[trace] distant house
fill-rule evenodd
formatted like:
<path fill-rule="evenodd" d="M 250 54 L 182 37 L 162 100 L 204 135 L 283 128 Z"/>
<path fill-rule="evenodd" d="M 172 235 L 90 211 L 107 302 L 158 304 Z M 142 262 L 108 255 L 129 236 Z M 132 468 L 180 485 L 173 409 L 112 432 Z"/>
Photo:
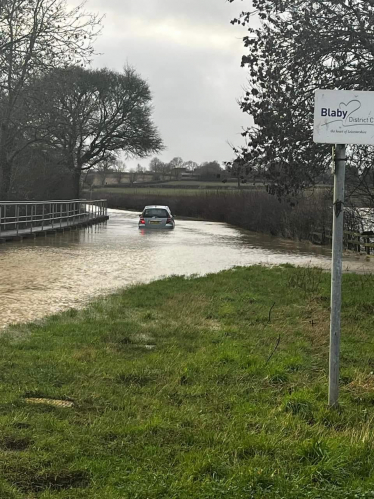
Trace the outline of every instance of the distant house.
<path fill-rule="evenodd" d="M 197 179 L 200 177 L 193 171 L 186 171 L 182 173 L 181 176 L 182 179 Z"/>
<path fill-rule="evenodd" d="M 187 169 L 184 167 L 177 167 L 171 169 L 171 176 L 176 179 L 180 179 L 181 178 L 183 174 L 187 172 Z"/>

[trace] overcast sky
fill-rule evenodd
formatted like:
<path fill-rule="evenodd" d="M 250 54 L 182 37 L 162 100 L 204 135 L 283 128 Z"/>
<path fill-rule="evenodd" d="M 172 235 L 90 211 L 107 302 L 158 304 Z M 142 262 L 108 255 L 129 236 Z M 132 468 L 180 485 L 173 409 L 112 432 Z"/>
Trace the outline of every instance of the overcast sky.
<path fill-rule="evenodd" d="M 249 1 L 229 3 L 225 0 L 87 0 L 86 10 L 105 14 L 102 33 L 95 44 L 96 51 L 102 54 L 95 57 L 93 67 L 108 67 L 120 72 L 126 63 L 134 67 L 148 83 L 153 95 L 154 119 L 167 149 L 157 156 L 164 161 L 169 161 L 176 156 L 199 163 L 212 160 L 224 161 L 232 159 L 233 155 L 229 143 L 239 145 L 243 143 L 240 134 L 242 127 L 248 124 L 249 118 L 240 111 L 237 100 L 242 95 L 246 80 L 246 70 L 239 66 L 244 49 L 242 39 L 246 31 L 230 24 L 230 20 L 242 10 L 249 7 Z M 130 168 L 139 163 L 147 167 L 151 158 L 125 162 Z"/>

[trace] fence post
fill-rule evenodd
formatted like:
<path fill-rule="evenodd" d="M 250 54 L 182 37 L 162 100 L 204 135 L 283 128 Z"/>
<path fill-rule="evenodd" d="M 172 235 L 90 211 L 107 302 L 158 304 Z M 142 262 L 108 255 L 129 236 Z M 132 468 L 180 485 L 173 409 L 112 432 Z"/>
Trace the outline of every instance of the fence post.
<path fill-rule="evenodd" d="M 15 216 L 16 214 L 16 232 L 18 236 L 19 232 L 19 205 L 16 205 L 15 209 L 16 211 Z"/>

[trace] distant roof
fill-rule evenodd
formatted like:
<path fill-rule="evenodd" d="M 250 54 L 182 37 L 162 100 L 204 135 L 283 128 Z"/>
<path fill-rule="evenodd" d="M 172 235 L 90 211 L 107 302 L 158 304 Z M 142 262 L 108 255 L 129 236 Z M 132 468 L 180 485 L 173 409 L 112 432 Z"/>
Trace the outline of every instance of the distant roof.
<path fill-rule="evenodd" d="M 160 205 L 148 205 L 143 209 L 148 209 L 157 208 L 168 209 L 169 211 L 169 207 L 168 206 Z"/>

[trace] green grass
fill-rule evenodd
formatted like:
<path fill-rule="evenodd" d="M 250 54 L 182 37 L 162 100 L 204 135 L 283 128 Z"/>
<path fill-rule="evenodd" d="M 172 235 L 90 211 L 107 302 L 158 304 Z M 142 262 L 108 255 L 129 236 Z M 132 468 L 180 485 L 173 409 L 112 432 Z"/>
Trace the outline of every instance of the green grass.
<path fill-rule="evenodd" d="M 12 327 L 0 341 L 0 498 L 181 499 L 374 498 L 374 345 L 372 319 L 374 308 L 374 278 L 370 276 L 344 275 L 341 375 L 341 406 L 333 411 L 326 405 L 329 320 L 329 275 L 320 271 L 283 266 L 270 269 L 258 267 L 242 268 L 194 279 L 175 277 L 131 288 L 95 302 L 82 311 L 72 310 L 37 323 Z M 26 402 L 30 396 L 73 401 L 74 407 L 68 408 Z"/>

